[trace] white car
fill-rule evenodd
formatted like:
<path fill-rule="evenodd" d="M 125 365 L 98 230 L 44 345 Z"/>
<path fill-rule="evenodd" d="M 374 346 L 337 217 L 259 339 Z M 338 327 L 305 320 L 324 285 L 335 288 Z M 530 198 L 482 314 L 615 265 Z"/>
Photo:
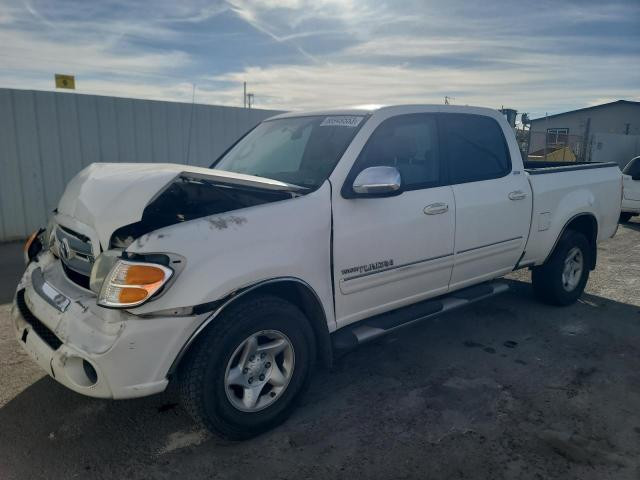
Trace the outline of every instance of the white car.
<path fill-rule="evenodd" d="M 616 164 L 523 164 L 513 131 L 498 110 L 446 106 L 411 106 L 285 114 L 264 121 L 235 144 L 208 169 L 176 164 L 91 164 L 69 183 L 47 228 L 35 233 L 26 244 L 28 265 L 16 293 L 13 311 L 17 340 L 52 378 L 80 394 L 117 399 L 146 396 L 165 390 L 169 382 L 178 382 L 185 408 L 206 427 L 230 438 L 247 438 L 283 422 L 303 390 L 316 363 L 330 365 L 334 355 L 407 325 L 503 292 L 509 285 L 496 280 L 515 269 L 532 268 L 534 292 L 541 300 L 558 305 L 572 304 L 581 294 L 596 262 L 596 243 L 615 235 L 620 213 L 621 174 Z"/>
<path fill-rule="evenodd" d="M 620 222 L 627 222 L 634 216 L 640 214 L 640 156 L 634 158 L 626 165 L 622 171 L 623 175 L 623 187 L 622 212 L 620 218 Z"/>

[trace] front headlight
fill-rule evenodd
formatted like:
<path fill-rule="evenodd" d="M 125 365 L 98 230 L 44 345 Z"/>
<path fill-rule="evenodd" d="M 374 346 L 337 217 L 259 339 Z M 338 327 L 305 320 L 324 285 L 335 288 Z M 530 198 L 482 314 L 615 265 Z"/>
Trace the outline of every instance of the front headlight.
<path fill-rule="evenodd" d="M 173 274 L 173 270 L 163 265 L 153 263 L 137 262 L 125 260 L 118 260 L 109 272 L 102 284 L 98 298 L 98 305 L 115 308 L 125 308 L 138 306 L 148 300 L 163 287 Z"/>
<path fill-rule="evenodd" d="M 99 295 L 102 287 L 107 277 L 110 273 L 115 264 L 119 261 L 122 254 L 122 250 L 109 250 L 102 253 L 95 259 L 90 276 L 90 289 L 98 295 Z"/>

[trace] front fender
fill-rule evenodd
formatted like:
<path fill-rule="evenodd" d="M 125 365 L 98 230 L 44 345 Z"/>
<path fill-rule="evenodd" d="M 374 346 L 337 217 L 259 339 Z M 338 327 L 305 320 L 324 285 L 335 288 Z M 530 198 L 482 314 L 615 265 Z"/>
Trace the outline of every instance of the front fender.
<path fill-rule="evenodd" d="M 143 254 L 168 252 L 180 255 L 186 259 L 186 264 L 169 289 L 162 296 L 130 311 L 135 314 L 151 314 L 157 311 L 190 307 L 223 299 L 230 293 L 269 279 L 285 277 L 298 278 L 309 284 L 320 300 L 330 323 L 334 323 L 330 264 L 331 216 L 329 186 L 326 182 L 321 188 L 307 195 L 202 218 L 163 228 L 145 235 L 131 244 L 127 252 Z"/>
<path fill-rule="evenodd" d="M 310 285 L 304 281 L 293 277 L 282 277 L 261 281 L 242 289 L 230 293 L 224 299 L 207 306 L 211 309 L 209 314 L 190 335 L 176 356 L 167 374 L 172 375 L 177 369 L 183 358 L 197 339 L 228 307 L 253 293 L 272 288 L 278 289 L 279 285 L 294 284 L 301 288 L 312 297 L 311 302 L 315 305 L 307 305 L 311 311 L 317 306 L 319 310 L 318 315 L 308 314 L 308 318 L 316 336 L 319 355 L 325 365 L 330 367 L 332 362 L 332 349 L 327 321 L 327 313 L 320 298 Z"/>

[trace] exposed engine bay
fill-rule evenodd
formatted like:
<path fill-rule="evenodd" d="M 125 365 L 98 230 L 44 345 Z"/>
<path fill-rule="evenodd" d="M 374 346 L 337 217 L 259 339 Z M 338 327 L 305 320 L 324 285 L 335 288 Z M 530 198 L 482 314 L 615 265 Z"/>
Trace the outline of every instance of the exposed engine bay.
<path fill-rule="evenodd" d="M 119 228 L 113 233 L 110 244 L 112 248 L 126 248 L 136 239 L 145 234 L 164 227 L 208 216 L 292 198 L 300 194 L 293 191 L 265 189 L 221 182 L 183 173 L 179 175 L 152 199 L 145 208 L 140 221 Z"/>

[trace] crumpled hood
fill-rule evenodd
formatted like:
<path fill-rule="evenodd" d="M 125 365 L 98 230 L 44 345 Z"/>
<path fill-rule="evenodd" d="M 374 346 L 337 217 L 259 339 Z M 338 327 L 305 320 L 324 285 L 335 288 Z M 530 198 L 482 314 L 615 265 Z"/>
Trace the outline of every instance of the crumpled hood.
<path fill-rule="evenodd" d="M 58 215 L 62 218 L 66 217 L 92 228 L 96 233 L 103 249 L 107 250 L 112 233 L 120 227 L 140 221 L 145 208 L 162 189 L 182 174 L 226 184 L 274 191 L 291 189 L 291 185 L 274 180 L 219 170 L 176 164 L 114 163 L 93 163 L 77 174 L 68 184 L 58 206 Z"/>

